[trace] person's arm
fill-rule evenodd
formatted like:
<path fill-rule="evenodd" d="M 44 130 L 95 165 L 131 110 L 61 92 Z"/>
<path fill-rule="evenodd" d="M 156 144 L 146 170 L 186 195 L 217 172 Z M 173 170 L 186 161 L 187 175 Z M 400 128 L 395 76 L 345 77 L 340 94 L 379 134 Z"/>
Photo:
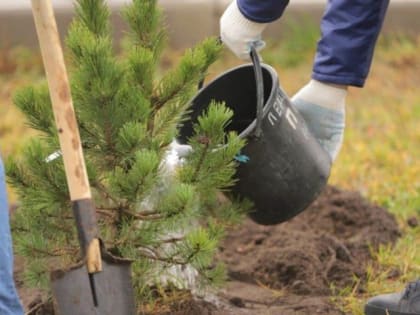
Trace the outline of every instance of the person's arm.
<path fill-rule="evenodd" d="M 329 0 L 321 24 L 321 38 L 318 43 L 311 81 L 296 93 L 291 99 L 293 104 L 306 120 L 308 127 L 334 162 L 341 147 L 345 125 L 345 102 L 348 86 L 363 86 L 371 64 L 375 44 L 383 22 L 388 5 L 389 0 Z M 260 50 L 264 46 L 261 37 L 262 32 L 268 23 L 280 17 L 287 5 L 287 1 L 275 0 L 235 0 L 226 11 L 221 20 L 221 30 L 222 40 L 239 58 L 246 59 L 249 55 L 249 43 L 257 43 Z"/>
<path fill-rule="evenodd" d="M 312 77 L 316 80 L 329 83 L 362 87 L 364 84 L 371 66 L 375 45 L 382 26 L 389 3 L 389 0 L 330 0 L 327 5 L 321 23 L 321 38 L 318 44 L 314 64 Z"/>
<path fill-rule="evenodd" d="M 237 4 L 240 11 L 247 19 L 254 22 L 263 23 L 269 23 L 274 21 L 281 17 L 283 13 L 289 2 L 289 0 L 237 0 Z"/>
<path fill-rule="evenodd" d="M 318 44 L 313 69 L 312 80 L 298 91 L 292 98 L 292 102 L 305 119 L 309 128 L 334 161 L 339 153 L 343 139 L 345 124 L 345 105 L 348 86 L 363 86 L 371 66 L 375 45 L 383 23 L 388 6 L 390 0 L 329 0 L 321 24 L 321 38 Z"/>
<path fill-rule="evenodd" d="M 225 11 L 220 20 L 220 33 L 223 43 L 237 56 L 242 59 L 249 59 L 250 45 L 254 44 L 257 50 L 264 48 L 264 43 L 261 38 L 262 33 L 267 24 L 277 19 L 281 16 L 289 1 L 287 0 L 234 0 Z"/>

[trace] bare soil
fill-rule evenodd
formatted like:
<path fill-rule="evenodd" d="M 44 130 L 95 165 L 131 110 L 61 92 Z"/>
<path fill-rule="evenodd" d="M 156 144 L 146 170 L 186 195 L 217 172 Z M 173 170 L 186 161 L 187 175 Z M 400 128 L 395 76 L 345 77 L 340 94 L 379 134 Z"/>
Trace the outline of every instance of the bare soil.
<path fill-rule="evenodd" d="M 354 276 L 360 279 L 357 288 L 358 292 L 363 293 L 366 277 L 365 269 L 371 258 L 371 249 L 375 249 L 381 244 L 394 243 L 400 234 L 396 220 L 387 210 L 369 202 L 356 192 L 342 190 L 329 186 L 308 209 L 288 222 L 273 226 L 264 226 L 256 224 L 248 219 L 240 226 L 229 232 L 226 239 L 220 248 L 219 258 L 225 262 L 228 268 L 229 280 L 226 287 L 211 301 L 191 297 L 167 307 L 160 315 L 255 315 L 279 314 L 283 315 L 312 314 L 335 315 L 344 314 L 331 300 L 333 286 L 339 290 L 354 284 Z M 20 295 L 27 309 L 36 307 L 39 296 L 36 291 L 20 288 Z M 51 310 L 39 308 L 31 314 L 52 314 Z M 19 260 L 17 259 L 17 279 L 19 284 Z"/>

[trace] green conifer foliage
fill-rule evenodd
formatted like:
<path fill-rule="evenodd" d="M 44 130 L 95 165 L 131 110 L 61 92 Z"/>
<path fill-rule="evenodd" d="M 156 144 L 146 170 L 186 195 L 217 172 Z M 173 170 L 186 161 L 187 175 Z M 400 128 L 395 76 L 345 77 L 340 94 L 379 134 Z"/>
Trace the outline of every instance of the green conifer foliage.
<path fill-rule="evenodd" d="M 165 171 L 162 162 L 169 145 L 176 136 L 179 125 L 187 116 L 189 103 L 208 68 L 217 58 L 221 49 L 216 39 L 210 38 L 187 50 L 178 65 L 163 75 L 159 73 L 159 66 L 166 39 L 162 17 L 155 0 L 135 0 L 124 8 L 122 15 L 128 26 L 128 43 L 121 54 L 116 54 L 111 36 L 110 11 L 103 0 L 77 0 L 76 14 L 65 40 L 70 55 L 69 68 L 73 100 L 78 120 L 89 178 L 96 204 L 101 236 L 106 246 L 112 253 L 133 260 L 133 280 L 139 305 L 152 296 L 152 288 L 163 284 L 160 277 L 165 270 L 174 266 L 192 266 L 197 272 L 200 285 L 216 285 L 224 278 L 223 268 L 213 258 L 225 226 L 237 220 L 243 208 L 240 204 L 234 203 L 219 205 L 216 197 L 218 192 L 229 188 L 232 184 L 236 165 L 233 159 L 245 143 L 234 133 L 225 134 L 224 129 L 234 114 L 222 104 L 212 103 L 195 127 L 195 134 L 190 140 L 192 151 L 175 171 Z M 26 258 L 25 277 L 26 285 L 49 290 L 49 270 L 65 267 L 80 260 L 80 251 L 61 157 L 51 159 L 51 154 L 60 150 L 51 108 L 48 90 L 45 85 L 25 87 L 14 96 L 15 105 L 25 114 L 29 125 L 40 132 L 25 148 L 20 158 L 12 158 L 6 163 L 9 181 L 18 194 L 21 205 L 13 223 L 16 250 Z M 171 279 L 174 283 L 183 279 Z"/>

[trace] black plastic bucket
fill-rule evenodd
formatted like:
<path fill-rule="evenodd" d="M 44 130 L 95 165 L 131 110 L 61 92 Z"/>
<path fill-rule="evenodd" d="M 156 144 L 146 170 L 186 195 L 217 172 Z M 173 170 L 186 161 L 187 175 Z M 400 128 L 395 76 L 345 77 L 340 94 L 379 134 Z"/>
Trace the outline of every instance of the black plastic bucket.
<path fill-rule="evenodd" d="M 237 196 L 250 199 L 255 205 L 255 210 L 249 214 L 256 223 L 268 225 L 276 224 L 287 220 L 298 214 L 308 207 L 311 202 L 315 200 L 326 184 L 330 173 L 331 161 L 328 155 L 321 147 L 318 142 L 308 130 L 305 121 L 292 105 L 287 96 L 280 87 L 276 71 L 271 67 L 265 64 L 260 65 L 256 54 L 252 54 L 253 63 L 234 68 L 224 73 L 204 87 L 200 89 L 191 102 L 191 111 L 190 120 L 184 122 L 180 130 L 179 142 L 186 143 L 188 138 L 193 135 L 193 126 L 206 109 L 212 100 L 223 102 L 235 112 L 231 124 L 227 127 L 227 131 L 234 130 L 243 138 L 247 138 L 247 143 L 240 154 L 246 158 L 240 164 L 236 174 L 238 181 L 231 191 Z"/>

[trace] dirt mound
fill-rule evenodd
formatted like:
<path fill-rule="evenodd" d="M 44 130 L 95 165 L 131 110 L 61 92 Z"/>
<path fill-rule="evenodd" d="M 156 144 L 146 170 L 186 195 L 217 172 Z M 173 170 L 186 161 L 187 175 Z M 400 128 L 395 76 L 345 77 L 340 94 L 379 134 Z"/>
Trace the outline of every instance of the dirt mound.
<path fill-rule="evenodd" d="M 376 248 L 379 244 L 393 242 L 400 235 L 394 218 L 384 209 L 369 203 L 356 192 L 341 191 L 336 188 L 329 187 L 311 207 L 303 213 L 290 221 L 276 226 L 264 226 L 258 225 L 249 220 L 243 225 L 229 234 L 221 249 L 221 257 L 228 264 L 231 278 L 242 281 L 255 283 L 259 282 L 273 289 L 284 289 L 297 294 L 328 294 L 331 281 L 340 287 L 351 284 L 353 274 L 362 278 L 364 274 L 364 264 L 370 257 L 369 246 Z"/>
<path fill-rule="evenodd" d="M 288 222 L 274 226 L 260 226 L 248 220 L 240 227 L 230 232 L 221 248 L 220 256 L 228 266 L 230 278 L 234 281 L 248 285 L 257 285 L 283 296 L 275 301 L 271 301 L 271 306 L 279 303 L 287 305 L 281 313 L 286 315 L 286 309 L 293 309 L 294 314 L 308 314 L 314 311 L 314 305 L 322 308 L 323 314 L 330 314 L 324 307 L 334 310 L 334 306 L 324 302 L 323 297 L 328 297 L 331 293 L 331 284 L 340 289 L 352 284 L 354 275 L 362 279 L 358 290 L 363 290 L 366 263 L 371 259 L 370 250 L 376 248 L 381 244 L 394 242 L 400 234 L 395 218 L 384 209 L 368 202 L 358 192 L 344 191 L 334 187 L 328 187 L 321 196 L 304 212 Z M 311 296 L 308 308 L 303 307 L 303 295 L 306 303 Z M 235 293 L 229 293 L 230 298 L 235 300 Z M 319 297 L 319 303 L 315 303 L 314 297 Z"/>
<path fill-rule="evenodd" d="M 370 203 L 357 192 L 344 191 L 334 187 L 327 187 L 323 193 L 307 210 L 288 222 L 274 226 L 261 226 L 248 219 L 239 227 L 229 232 L 220 249 L 219 258 L 225 262 L 228 268 L 229 280 L 226 288 L 210 303 L 202 300 L 192 299 L 166 306 L 171 309 L 158 314 L 197 315 L 238 315 L 279 314 L 283 315 L 310 314 L 336 315 L 343 314 L 330 300 L 332 283 L 338 290 L 352 284 L 354 275 L 360 278 L 359 290 L 363 290 L 365 278 L 365 267 L 371 258 L 370 251 L 385 243 L 394 243 L 400 234 L 395 218 L 384 209 Z"/>

